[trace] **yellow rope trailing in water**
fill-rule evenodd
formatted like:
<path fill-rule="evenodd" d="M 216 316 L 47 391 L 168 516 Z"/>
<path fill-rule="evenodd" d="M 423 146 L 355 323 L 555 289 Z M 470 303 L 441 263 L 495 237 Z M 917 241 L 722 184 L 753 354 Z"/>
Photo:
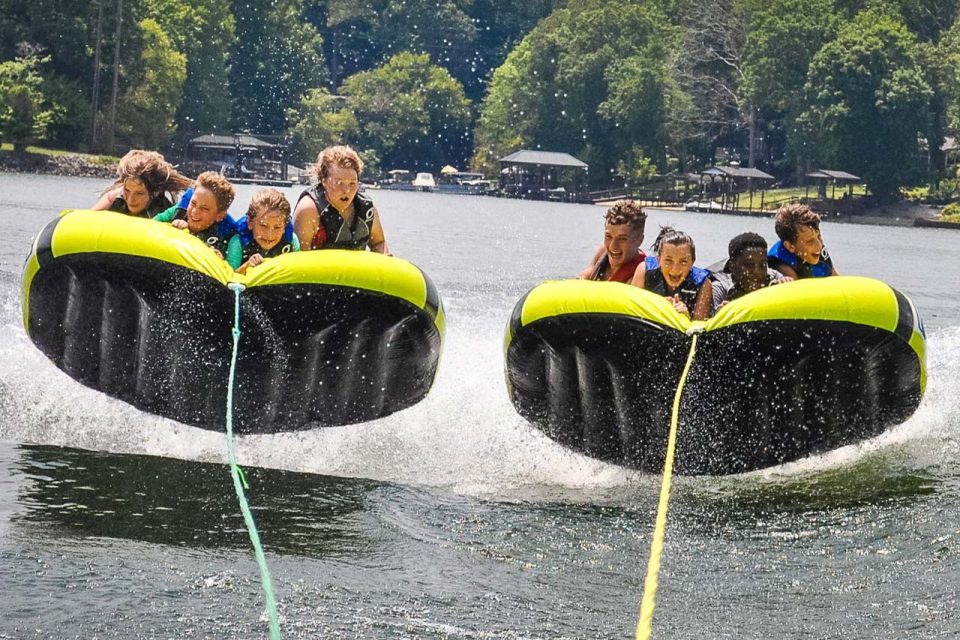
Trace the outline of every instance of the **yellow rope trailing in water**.
<path fill-rule="evenodd" d="M 678 424 L 680 400 L 695 353 L 698 335 L 694 332 L 689 353 L 674 398 L 658 507 L 640 611 L 640 615 L 636 632 L 636 640 L 647 640 L 651 637 L 654 608 L 665 535 L 671 490 Z"/>

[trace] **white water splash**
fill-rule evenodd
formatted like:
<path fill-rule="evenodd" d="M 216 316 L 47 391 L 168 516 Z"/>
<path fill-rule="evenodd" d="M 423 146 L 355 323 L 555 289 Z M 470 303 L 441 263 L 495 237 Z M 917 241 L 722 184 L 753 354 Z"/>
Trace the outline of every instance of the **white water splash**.
<path fill-rule="evenodd" d="M 534 489 L 596 490 L 652 486 L 660 480 L 657 476 L 640 474 L 569 452 L 543 435 L 515 413 L 509 401 L 504 383 L 501 318 L 489 316 L 458 317 L 450 323 L 437 383 L 425 400 L 413 407 L 373 423 L 282 434 L 241 437 L 237 443 L 239 461 L 245 465 L 440 487 L 475 495 L 507 495 Z M 189 427 L 145 413 L 81 385 L 63 374 L 32 345 L 18 322 L 10 320 L 0 326 L 0 361 L 7 363 L 0 372 L 0 438 L 14 441 L 163 456 L 202 461 L 225 461 L 224 434 Z M 875 452 L 898 448 L 908 449 L 916 466 L 925 467 L 957 452 L 960 427 L 960 398 L 954 381 L 960 376 L 960 328 L 950 327 L 928 337 L 928 387 L 920 409 L 907 422 L 870 441 L 753 474 L 760 478 L 779 478 L 847 465 Z M 19 317 L 18 299 L 4 295 L 0 318 Z"/>

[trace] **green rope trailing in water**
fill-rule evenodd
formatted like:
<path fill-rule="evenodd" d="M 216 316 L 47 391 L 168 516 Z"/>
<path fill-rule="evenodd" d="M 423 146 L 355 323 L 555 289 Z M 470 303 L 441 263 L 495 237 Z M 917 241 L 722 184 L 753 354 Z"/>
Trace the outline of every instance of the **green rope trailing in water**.
<path fill-rule="evenodd" d="M 228 382 L 226 412 L 226 439 L 229 463 L 234 486 L 250 539 L 253 545 L 257 562 L 259 566 L 269 621 L 271 640 L 281 639 L 276 603 L 273 591 L 271 577 L 254 519 L 248 504 L 244 490 L 249 488 L 241 468 L 237 465 L 234 447 L 232 418 L 233 412 L 233 393 L 240 332 L 239 326 L 240 306 L 240 296 L 245 287 L 238 283 L 231 283 L 227 286 L 235 293 L 235 304 L 234 323 L 232 331 L 233 340 L 232 355 Z"/>
<path fill-rule="evenodd" d="M 674 398 L 657 514 L 641 605 L 640 616 L 636 632 L 636 640 L 650 640 L 652 629 L 652 621 L 664 543 L 671 490 L 678 424 L 680 399 L 696 352 L 697 335 L 693 332 L 691 347 Z"/>

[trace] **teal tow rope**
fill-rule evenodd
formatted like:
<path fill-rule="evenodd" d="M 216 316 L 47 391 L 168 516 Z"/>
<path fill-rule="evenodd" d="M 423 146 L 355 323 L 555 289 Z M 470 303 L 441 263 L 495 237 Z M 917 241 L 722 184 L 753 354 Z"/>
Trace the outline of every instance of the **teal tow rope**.
<path fill-rule="evenodd" d="M 232 331 L 233 341 L 232 356 L 229 374 L 226 411 L 226 437 L 228 456 L 234 486 L 250 539 L 253 545 L 257 562 L 259 566 L 269 621 L 271 640 L 281 640 L 276 603 L 273 591 L 271 577 L 254 519 L 249 507 L 244 490 L 249 488 L 241 468 L 237 465 L 233 441 L 233 427 L 232 423 L 233 405 L 233 393 L 240 332 L 239 326 L 240 296 L 245 287 L 238 283 L 231 283 L 227 286 L 235 293 L 235 302 L 234 325 Z"/>

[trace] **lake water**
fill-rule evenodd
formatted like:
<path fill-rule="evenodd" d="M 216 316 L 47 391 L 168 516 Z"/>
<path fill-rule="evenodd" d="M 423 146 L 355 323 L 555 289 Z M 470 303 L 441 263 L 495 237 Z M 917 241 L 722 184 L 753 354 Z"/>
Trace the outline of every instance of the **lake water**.
<path fill-rule="evenodd" d="M 508 400 L 503 376 L 502 335 L 513 304 L 541 280 L 577 274 L 602 238 L 602 207 L 404 192 L 373 191 L 393 252 L 421 266 L 437 284 L 447 309 L 448 331 L 436 385 L 426 401 L 373 424 L 242 439 L 237 445 L 278 597 L 284 638 L 624 638 L 634 636 L 660 480 L 571 454 L 519 419 Z M 839 271 L 880 278 L 912 297 L 927 327 L 929 382 L 926 397 L 913 418 L 872 441 L 783 467 L 731 478 L 676 478 L 654 622 L 655 638 L 954 638 L 960 633 L 960 331 L 960 232 L 824 223 L 823 234 Z M 34 235 L 61 209 L 92 204 L 105 183 L 96 180 L 0 174 L 0 226 L 8 247 L 0 263 L 0 638 L 262 638 L 268 635 L 259 575 L 230 482 L 223 436 L 150 416 L 75 383 L 44 358 L 25 337 L 20 314 L 20 272 Z M 659 224 L 672 223 L 694 235 L 703 265 L 723 257 L 729 237 L 749 229 L 774 240 L 771 219 L 653 211 L 646 232 L 652 239 Z M 241 186 L 235 210 L 240 211 L 256 187 Z"/>

